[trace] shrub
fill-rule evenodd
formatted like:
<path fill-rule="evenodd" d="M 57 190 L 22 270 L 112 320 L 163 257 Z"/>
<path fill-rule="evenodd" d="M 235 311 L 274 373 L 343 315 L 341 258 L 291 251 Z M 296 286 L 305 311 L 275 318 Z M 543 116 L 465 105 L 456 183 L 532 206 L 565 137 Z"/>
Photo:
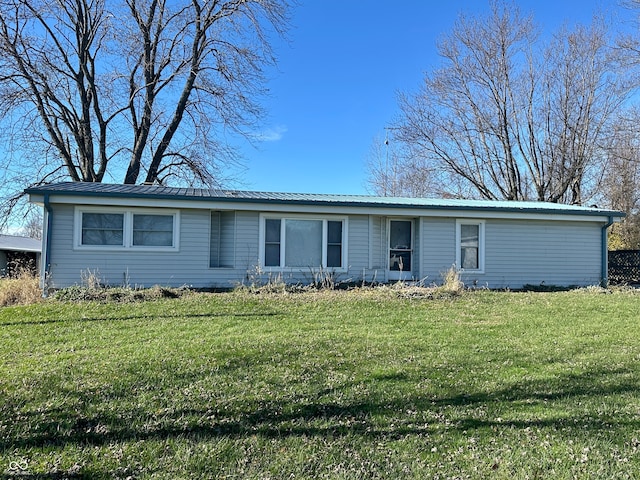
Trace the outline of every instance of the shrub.
<path fill-rule="evenodd" d="M 171 288 L 155 285 L 150 288 L 145 288 L 131 287 L 127 282 L 124 286 L 118 287 L 112 287 L 105 285 L 98 271 L 87 270 L 81 273 L 82 284 L 69 287 L 56 291 L 53 296 L 56 300 L 73 302 L 82 301 L 113 302 L 118 302 L 122 303 L 161 299 L 166 298 L 178 298 L 190 289 L 185 287 L 179 288 Z"/>
<path fill-rule="evenodd" d="M 93 287 L 82 285 L 77 285 L 62 289 L 55 292 L 53 296 L 56 300 L 70 302 L 86 301 L 107 302 L 124 303 L 163 299 L 168 298 L 178 298 L 190 290 L 187 288 L 169 288 L 156 285 L 150 288 L 112 287 Z"/>

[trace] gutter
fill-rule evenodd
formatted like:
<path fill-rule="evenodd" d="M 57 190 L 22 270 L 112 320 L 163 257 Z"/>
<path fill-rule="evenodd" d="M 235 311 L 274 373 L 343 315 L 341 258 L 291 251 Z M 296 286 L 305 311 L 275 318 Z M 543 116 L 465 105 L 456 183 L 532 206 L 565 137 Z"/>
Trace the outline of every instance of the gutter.
<path fill-rule="evenodd" d="M 51 236 L 53 221 L 53 211 L 50 202 L 49 193 L 44 193 L 44 207 L 46 211 L 46 216 L 47 220 L 45 229 L 43 258 L 41 259 L 43 266 L 43 270 L 41 282 L 43 292 L 41 293 L 45 299 L 48 295 L 48 290 L 47 285 L 49 280 L 51 265 L 50 259 L 51 257 Z"/>
<path fill-rule="evenodd" d="M 602 228 L 601 232 L 601 287 L 605 288 L 608 287 L 608 252 L 607 231 L 610 226 L 614 224 L 614 216 L 609 216 L 607 221 Z"/>

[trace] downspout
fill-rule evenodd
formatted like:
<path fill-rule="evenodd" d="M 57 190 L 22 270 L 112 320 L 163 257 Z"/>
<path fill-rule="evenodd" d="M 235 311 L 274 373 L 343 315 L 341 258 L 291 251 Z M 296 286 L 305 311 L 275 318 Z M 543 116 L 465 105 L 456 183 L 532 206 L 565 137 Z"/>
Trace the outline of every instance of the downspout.
<path fill-rule="evenodd" d="M 610 216 L 609 215 L 607 223 L 602 227 L 601 234 L 601 287 L 605 288 L 608 287 L 608 249 L 607 234 L 607 230 L 614 222 L 614 217 Z"/>
<path fill-rule="evenodd" d="M 42 259 L 43 265 L 43 270 L 41 282 L 43 293 L 43 297 L 48 297 L 48 289 L 47 287 L 49 279 L 51 263 L 50 261 L 51 253 L 51 237 L 53 218 L 53 214 L 48 193 L 44 193 L 44 207 L 46 211 L 46 216 L 47 220 L 44 235 L 45 242 L 44 247 L 44 254 Z"/>

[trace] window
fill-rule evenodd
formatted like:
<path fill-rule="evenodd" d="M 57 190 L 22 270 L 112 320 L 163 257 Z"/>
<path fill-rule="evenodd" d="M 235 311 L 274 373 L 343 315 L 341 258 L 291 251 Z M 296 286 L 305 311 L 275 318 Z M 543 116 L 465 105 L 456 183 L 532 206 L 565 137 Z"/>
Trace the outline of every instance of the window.
<path fill-rule="evenodd" d="M 123 246 L 124 236 L 124 214 L 108 213 L 93 213 L 87 212 L 82 215 L 82 221 L 81 244 L 86 245 Z"/>
<path fill-rule="evenodd" d="M 281 233 L 281 219 L 265 219 L 265 245 L 264 266 L 280 266 Z"/>
<path fill-rule="evenodd" d="M 285 248 L 285 266 L 292 267 L 300 267 L 319 266 L 323 265 L 322 258 L 322 252 L 323 248 L 322 235 L 323 221 L 315 220 L 299 220 L 289 219 L 285 221 L 285 238 L 287 242 Z"/>
<path fill-rule="evenodd" d="M 235 212 L 231 211 L 211 211 L 211 218 L 210 245 L 210 268 L 233 268 L 235 261 Z"/>
<path fill-rule="evenodd" d="M 320 267 L 329 268 L 344 268 L 344 249 L 345 219 L 340 220 L 297 217 L 290 218 L 265 218 L 263 224 L 262 259 L 264 267 L 275 267 L 301 269 Z"/>
<path fill-rule="evenodd" d="M 133 246 L 173 246 L 173 215 L 140 214 L 133 214 Z"/>
<path fill-rule="evenodd" d="M 327 267 L 342 267 L 342 233 L 343 221 L 328 221 L 327 224 Z"/>
<path fill-rule="evenodd" d="M 173 211 L 169 213 L 163 210 L 121 210 L 96 207 L 78 208 L 75 213 L 76 217 L 75 223 L 74 244 L 76 248 L 99 249 L 136 249 L 140 250 L 149 249 L 154 250 L 163 249 L 178 250 L 178 212 Z"/>
<path fill-rule="evenodd" d="M 457 243 L 456 264 L 461 269 L 467 271 L 475 271 L 481 274 L 484 270 L 484 221 L 458 220 L 456 223 L 456 245 Z"/>

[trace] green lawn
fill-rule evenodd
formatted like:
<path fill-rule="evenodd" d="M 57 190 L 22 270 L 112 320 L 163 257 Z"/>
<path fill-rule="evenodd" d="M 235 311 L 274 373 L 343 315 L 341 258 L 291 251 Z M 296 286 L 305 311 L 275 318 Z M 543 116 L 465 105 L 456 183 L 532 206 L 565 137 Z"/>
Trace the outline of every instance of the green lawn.
<path fill-rule="evenodd" d="M 60 479 L 65 478 L 345 478 L 487 478 L 495 479 L 556 478 L 639 478 L 640 469 L 640 295 L 626 292 L 503 293 L 478 292 L 451 299 L 403 298 L 368 290 L 287 295 L 193 294 L 181 298 L 121 304 L 47 302 L 34 306 L 0 308 L 0 478 Z"/>

